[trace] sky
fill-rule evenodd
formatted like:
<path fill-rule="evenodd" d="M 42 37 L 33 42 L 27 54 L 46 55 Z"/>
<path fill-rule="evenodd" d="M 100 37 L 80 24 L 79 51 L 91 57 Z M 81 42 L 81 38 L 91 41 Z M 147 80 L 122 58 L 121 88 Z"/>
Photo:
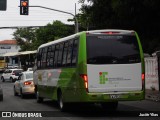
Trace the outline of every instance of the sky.
<path fill-rule="evenodd" d="M 72 22 L 67 22 L 67 19 L 72 19 L 73 17 L 73 16 L 66 14 L 54 11 L 48 10 L 41 8 L 30 7 L 29 10 L 29 15 L 20 15 L 20 8 L 18 7 L 20 4 L 20 0 L 7 0 L 7 10 L 5 11 L 0 11 L 0 27 L 5 27 L 24 26 L 44 26 L 48 24 L 48 23 L 52 23 L 53 21 L 58 20 L 62 21 L 63 23 L 70 24 L 75 24 Z M 64 11 L 74 14 L 75 14 L 75 3 L 76 5 L 76 13 L 78 13 L 81 6 L 82 5 L 78 3 L 78 0 L 29 0 L 29 5 L 32 6 L 41 6 Z M 13 36 L 12 35 L 15 30 L 16 29 L 0 29 L 0 40 L 9 40 L 13 38 Z"/>

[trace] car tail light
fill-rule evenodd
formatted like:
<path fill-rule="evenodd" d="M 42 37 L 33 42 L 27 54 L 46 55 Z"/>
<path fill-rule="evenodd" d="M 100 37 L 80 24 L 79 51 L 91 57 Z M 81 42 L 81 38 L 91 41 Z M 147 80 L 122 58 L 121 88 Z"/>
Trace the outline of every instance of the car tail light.
<path fill-rule="evenodd" d="M 88 93 L 88 78 L 86 74 L 80 74 L 80 76 L 84 81 L 85 88 Z"/>
<path fill-rule="evenodd" d="M 24 85 L 31 85 L 33 83 L 31 81 L 28 81 L 24 82 Z"/>

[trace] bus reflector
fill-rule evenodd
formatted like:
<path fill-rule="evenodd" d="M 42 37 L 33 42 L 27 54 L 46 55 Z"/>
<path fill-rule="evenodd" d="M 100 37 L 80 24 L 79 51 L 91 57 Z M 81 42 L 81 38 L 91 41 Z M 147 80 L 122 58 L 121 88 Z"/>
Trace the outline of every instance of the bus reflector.
<path fill-rule="evenodd" d="M 142 73 L 142 89 L 144 89 L 144 85 L 145 75 L 146 74 Z"/>
<path fill-rule="evenodd" d="M 87 93 L 88 91 L 88 78 L 86 74 L 80 74 L 80 76 L 84 81 L 85 86 Z"/>
<path fill-rule="evenodd" d="M 145 74 L 143 72 L 142 77 L 143 82 L 145 78 Z"/>

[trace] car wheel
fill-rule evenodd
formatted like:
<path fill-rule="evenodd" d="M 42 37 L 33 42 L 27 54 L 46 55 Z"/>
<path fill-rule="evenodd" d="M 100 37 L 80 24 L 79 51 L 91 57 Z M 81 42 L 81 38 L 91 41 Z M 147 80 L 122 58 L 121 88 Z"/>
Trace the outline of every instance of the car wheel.
<path fill-rule="evenodd" d="M 14 96 L 18 96 L 18 94 L 15 89 L 15 86 L 14 88 Z"/>
<path fill-rule="evenodd" d="M 66 104 L 63 100 L 63 97 L 62 92 L 58 92 L 58 102 L 60 110 L 63 112 L 67 110 L 67 102 Z"/>
<path fill-rule="evenodd" d="M 5 82 L 5 80 L 3 76 L 1 78 L 2 82 Z"/>
<path fill-rule="evenodd" d="M 13 82 L 14 82 L 14 80 L 11 76 L 10 81 Z"/>
<path fill-rule="evenodd" d="M 22 87 L 20 90 L 20 95 L 22 99 L 26 97 L 25 96 L 22 91 Z"/>
<path fill-rule="evenodd" d="M 37 90 L 36 95 L 36 99 L 37 103 L 42 103 L 44 99 L 44 98 L 39 96 L 39 92 Z"/>
<path fill-rule="evenodd" d="M 0 101 L 3 101 L 3 95 L 4 94 L 0 95 Z"/>

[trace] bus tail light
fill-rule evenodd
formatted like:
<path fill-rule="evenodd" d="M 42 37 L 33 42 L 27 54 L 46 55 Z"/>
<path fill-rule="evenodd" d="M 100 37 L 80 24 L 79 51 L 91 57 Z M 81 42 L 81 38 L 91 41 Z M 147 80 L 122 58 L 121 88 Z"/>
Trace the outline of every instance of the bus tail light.
<path fill-rule="evenodd" d="M 86 74 L 80 74 L 80 76 L 84 81 L 86 91 L 88 92 L 88 78 Z"/>
<path fill-rule="evenodd" d="M 146 74 L 142 73 L 142 89 L 144 89 L 144 88 L 145 82 L 144 84 L 145 79 L 145 75 Z"/>
<path fill-rule="evenodd" d="M 112 35 L 113 34 L 118 34 L 120 32 L 115 32 L 109 31 L 111 32 L 102 32 L 100 33 Z"/>

